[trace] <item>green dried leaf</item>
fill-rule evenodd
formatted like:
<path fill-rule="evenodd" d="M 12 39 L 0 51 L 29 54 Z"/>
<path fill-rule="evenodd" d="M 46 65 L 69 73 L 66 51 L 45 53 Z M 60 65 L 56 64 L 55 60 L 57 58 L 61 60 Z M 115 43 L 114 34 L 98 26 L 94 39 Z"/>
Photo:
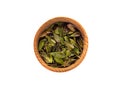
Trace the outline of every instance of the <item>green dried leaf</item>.
<path fill-rule="evenodd" d="M 44 58 L 46 63 L 53 63 L 53 57 L 52 56 L 48 57 L 46 54 L 42 54 L 42 55 Z"/>
<path fill-rule="evenodd" d="M 63 28 L 59 28 L 59 33 L 62 38 L 63 35 Z"/>
<path fill-rule="evenodd" d="M 43 40 L 40 40 L 38 47 L 39 52 L 44 46 L 46 39 L 42 39 Z"/>
<path fill-rule="evenodd" d="M 59 64 L 63 64 L 65 62 L 60 58 L 54 57 L 54 60 Z"/>
<path fill-rule="evenodd" d="M 53 39 L 51 39 L 51 43 L 55 43 L 54 44 L 57 42 Z"/>
<path fill-rule="evenodd" d="M 70 66 L 70 64 L 69 60 L 66 60 L 63 64 L 62 66 L 65 67 Z"/>
<path fill-rule="evenodd" d="M 68 34 L 73 34 L 73 32 L 71 31 L 69 31 Z"/>
<path fill-rule="evenodd" d="M 81 52 L 82 54 L 83 46 L 83 40 L 79 31 L 80 30 L 77 30 L 73 24 L 65 22 L 59 22 L 55 23 L 50 26 L 46 29 L 45 30 L 40 37 L 40 40 L 38 44 L 38 49 L 40 53 L 40 54 L 43 59 L 48 65 L 52 67 L 56 67 L 60 68 L 67 67 L 74 63 L 80 56 Z"/>
<path fill-rule="evenodd" d="M 51 42 L 51 37 L 47 35 L 46 36 L 47 40 L 48 38 L 48 42 Z"/>
<path fill-rule="evenodd" d="M 55 34 L 60 34 L 59 29 L 60 28 L 56 28 L 55 30 Z"/>
<path fill-rule="evenodd" d="M 75 46 L 68 42 L 65 42 L 65 44 L 69 49 L 73 49 L 74 47 Z"/>
<path fill-rule="evenodd" d="M 64 39 L 58 35 L 56 34 L 54 34 L 54 38 L 56 42 L 62 42 L 60 43 L 64 44 Z"/>
<path fill-rule="evenodd" d="M 74 53 L 71 52 L 70 57 L 74 56 Z"/>
<path fill-rule="evenodd" d="M 51 52 L 50 55 L 52 55 L 54 57 L 61 58 L 65 58 L 65 57 L 64 53 L 60 52 Z"/>
<path fill-rule="evenodd" d="M 80 35 L 80 33 L 78 32 L 74 32 L 74 33 L 69 36 L 72 37 L 79 37 Z"/>
<path fill-rule="evenodd" d="M 69 42 L 69 37 L 68 36 L 64 36 L 64 40 L 68 42 Z"/>
<path fill-rule="evenodd" d="M 66 52 L 66 48 L 62 48 L 62 51 L 60 52 L 65 53 Z"/>
<path fill-rule="evenodd" d="M 66 50 L 65 55 L 66 53 L 66 57 L 69 57 L 71 55 L 71 51 L 70 50 Z"/>
<path fill-rule="evenodd" d="M 80 54 L 80 52 L 78 48 L 74 48 L 74 52 L 78 55 Z"/>
<path fill-rule="evenodd" d="M 61 27 L 57 27 L 55 30 L 55 34 L 60 35 L 62 38 L 63 34 L 63 28 Z"/>
<path fill-rule="evenodd" d="M 78 47 L 79 47 L 75 40 L 71 39 L 70 38 L 70 43 L 75 46 Z"/>
<path fill-rule="evenodd" d="M 45 47 L 46 53 L 49 53 L 51 51 L 51 47 L 53 47 L 49 44 L 48 43 Z"/>
<path fill-rule="evenodd" d="M 56 34 L 54 34 L 54 39 L 58 42 L 60 42 L 60 37 Z"/>
<path fill-rule="evenodd" d="M 60 42 L 63 46 L 64 44 L 64 38 L 62 37 L 60 37 Z"/>
<path fill-rule="evenodd" d="M 55 40 L 51 39 L 51 37 L 50 36 L 46 36 L 46 37 L 48 40 L 50 46 L 54 46 L 56 42 Z"/>

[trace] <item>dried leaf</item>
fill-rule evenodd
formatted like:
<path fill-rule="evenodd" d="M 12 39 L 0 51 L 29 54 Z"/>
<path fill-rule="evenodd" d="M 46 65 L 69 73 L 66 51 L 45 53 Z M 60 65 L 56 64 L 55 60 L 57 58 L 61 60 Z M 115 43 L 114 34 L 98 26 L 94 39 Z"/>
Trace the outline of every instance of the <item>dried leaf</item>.
<path fill-rule="evenodd" d="M 60 42 L 60 37 L 56 34 L 54 34 L 54 39 L 57 41 L 55 42 Z"/>
<path fill-rule="evenodd" d="M 65 67 L 70 66 L 69 60 L 66 60 L 63 64 L 62 66 Z"/>
<path fill-rule="evenodd" d="M 63 64 L 65 62 L 60 58 L 55 57 L 54 60 L 59 64 Z"/>
<path fill-rule="evenodd" d="M 38 44 L 38 49 L 40 53 L 40 54 L 43 59 L 48 65 L 52 67 L 56 67 L 60 68 L 67 67 L 74 63 L 80 56 L 81 52 L 82 54 L 83 48 L 83 40 L 79 31 L 80 30 L 77 30 L 73 24 L 65 22 L 57 22 L 53 24 L 45 30 L 42 34 L 40 38 L 40 40 Z"/>
<path fill-rule="evenodd" d="M 65 44 L 69 49 L 73 49 L 74 47 L 71 43 L 65 42 Z"/>
<path fill-rule="evenodd" d="M 66 53 L 66 57 L 69 57 L 71 55 L 71 51 L 70 50 L 66 50 L 65 55 Z"/>
<path fill-rule="evenodd" d="M 51 37 L 50 36 L 46 36 L 46 37 L 48 40 L 50 46 L 54 46 L 56 42 L 54 41 L 56 40 L 51 39 Z"/>
<path fill-rule="evenodd" d="M 63 36 L 63 28 L 59 28 L 59 33 L 62 38 Z"/>
<path fill-rule="evenodd" d="M 55 30 L 55 34 L 60 34 L 59 29 L 60 28 L 56 28 Z"/>
<path fill-rule="evenodd" d="M 74 48 L 74 52 L 78 55 L 80 54 L 80 52 L 78 48 Z"/>
<path fill-rule="evenodd" d="M 70 37 L 79 37 L 80 35 L 80 33 L 78 32 L 76 32 L 72 34 L 71 33 Z"/>
<path fill-rule="evenodd" d="M 68 42 L 69 42 L 69 37 L 68 36 L 64 36 L 64 40 Z"/>
<path fill-rule="evenodd" d="M 46 39 L 42 39 L 39 43 L 38 48 L 39 51 L 42 49 L 45 43 Z"/>
<path fill-rule="evenodd" d="M 75 32 L 69 31 L 68 34 L 73 34 Z"/>
<path fill-rule="evenodd" d="M 54 57 L 61 58 L 65 58 L 65 57 L 64 53 L 60 52 L 51 52 L 50 55 L 52 55 Z"/>
<path fill-rule="evenodd" d="M 73 25 L 72 24 L 68 24 L 67 26 L 71 31 L 75 31 L 75 29 Z"/>
<path fill-rule="evenodd" d="M 70 38 L 70 43 L 75 46 L 78 47 L 79 47 L 79 46 L 75 40 L 71 39 Z"/>
<path fill-rule="evenodd" d="M 52 56 L 48 57 L 46 54 L 42 54 L 42 55 L 44 58 L 46 63 L 53 63 L 53 57 Z"/>
<path fill-rule="evenodd" d="M 49 44 L 48 43 L 45 47 L 46 53 L 49 53 L 51 51 L 51 47 L 53 47 Z"/>

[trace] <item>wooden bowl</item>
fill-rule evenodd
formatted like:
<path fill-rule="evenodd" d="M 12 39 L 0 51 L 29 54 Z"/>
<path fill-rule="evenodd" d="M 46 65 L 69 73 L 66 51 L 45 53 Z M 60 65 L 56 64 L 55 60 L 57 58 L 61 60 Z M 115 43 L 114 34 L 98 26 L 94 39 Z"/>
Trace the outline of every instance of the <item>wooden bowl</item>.
<path fill-rule="evenodd" d="M 46 22 L 40 27 L 36 33 L 34 40 L 34 51 L 37 58 L 40 63 L 46 68 L 52 71 L 59 72 L 63 72 L 68 71 L 74 68 L 80 64 L 83 60 L 86 54 L 88 47 L 88 38 L 86 33 L 84 29 L 81 24 L 80 24 L 74 20 L 70 18 L 64 17 L 57 17 L 52 19 L 51 19 Z M 80 56 L 80 57 L 76 62 L 69 66 L 64 68 L 56 68 L 49 66 L 44 62 L 39 53 L 38 48 L 38 44 L 41 33 L 52 24 L 56 22 L 67 22 L 71 23 L 76 26 L 77 29 L 80 30 L 81 33 L 83 38 L 83 45 L 84 43 L 83 47 L 83 51 L 81 55 Z"/>

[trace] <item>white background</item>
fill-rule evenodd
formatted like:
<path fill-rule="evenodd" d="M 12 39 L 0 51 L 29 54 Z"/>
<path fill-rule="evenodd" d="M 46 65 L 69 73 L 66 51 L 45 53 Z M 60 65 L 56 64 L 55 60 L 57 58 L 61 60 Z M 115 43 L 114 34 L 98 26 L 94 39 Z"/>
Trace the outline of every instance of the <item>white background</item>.
<path fill-rule="evenodd" d="M 119 0 L 1 0 L 0 3 L 0 90 L 70 90 L 68 89 L 75 90 L 120 90 L 120 5 Z M 34 54 L 33 46 L 33 42 L 35 34 L 39 27 L 46 21 L 52 18 L 58 16 L 66 16 L 74 19 L 82 24 L 86 31 L 88 35 L 89 41 L 89 46 L 87 54 L 83 62 L 76 68 L 70 71 L 63 73 L 56 73 L 48 70 L 41 65 L 36 58 Z"/>

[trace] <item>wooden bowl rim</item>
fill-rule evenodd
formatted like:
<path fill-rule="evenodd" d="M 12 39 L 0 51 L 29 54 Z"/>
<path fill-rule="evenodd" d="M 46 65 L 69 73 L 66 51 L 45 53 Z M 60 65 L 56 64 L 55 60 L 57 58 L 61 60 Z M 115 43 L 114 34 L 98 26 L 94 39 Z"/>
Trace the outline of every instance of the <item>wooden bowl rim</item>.
<path fill-rule="evenodd" d="M 84 28 L 83 28 L 81 24 L 74 20 L 70 18 L 66 17 L 55 17 L 57 18 L 53 18 L 44 23 L 38 30 L 35 35 L 34 40 L 34 51 L 37 58 L 40 63 L 46 68 L 52 71 L 57 72 L 63 72 L 68 71 L 78 66 L 83 60 L 86 55 L 86 54 L 88 47 L 88 38 Z M 60 22 L 58 21 L 65 22 L 69 22 L 76 26 L 80 31 L 82 35 L 84 40 L 83 43 L 84 43 L 83 50 L 82 54 L 81 54 L 79 59 L 73 64 L 67 67 L 63 68 L 56 68 L 49 66 L 44 62 L 40 56 L 37 48 L 38 46 L 38 41 L 41 33 L 48 27 L 52 24 L 56 22 Z"/>

